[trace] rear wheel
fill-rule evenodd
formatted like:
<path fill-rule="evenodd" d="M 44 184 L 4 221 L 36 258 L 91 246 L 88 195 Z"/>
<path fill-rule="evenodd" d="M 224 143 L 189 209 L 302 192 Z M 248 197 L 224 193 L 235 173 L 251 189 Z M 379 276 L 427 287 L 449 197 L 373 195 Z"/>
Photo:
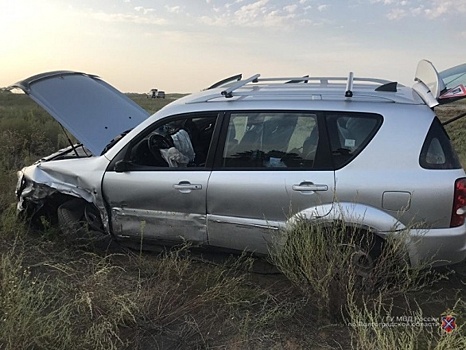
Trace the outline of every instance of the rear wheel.
<path fill-rule="evenodd" d="M 384 240 L 373 233 L 364 230 L 352 229 L 346 231 L 345 241 L 341 245 L 345 250 L 345 254 L 348 258 L 348 268 L 353 272 L 356 279 L 354 282 L 362 289 L 373 289 L 377 283 L 376 268 L 383 250 Z"/>

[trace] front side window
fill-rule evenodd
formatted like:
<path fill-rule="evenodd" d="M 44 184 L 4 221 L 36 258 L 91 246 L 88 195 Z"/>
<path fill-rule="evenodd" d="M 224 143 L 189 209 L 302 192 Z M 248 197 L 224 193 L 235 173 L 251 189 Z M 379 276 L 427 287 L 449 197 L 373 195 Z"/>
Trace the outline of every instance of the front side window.
<path fill-rule="evenodd" d="M 227 133 L 222 159 L 222 167 L 227 168 L 312 168 L 314 164 L 319 138 L 317 115 L 309 113 L 262 112 L 243 112 L 230 114 Z"/>
<path fill-rule="evenodd" d="M 198 167 L 204 167 L 205 165 L 216 121 L 216 116 L 208 115 L 183 116 L 172 118 L 165 122 L 160 123 L 146 130 L 130 148 L 127 154 L 127 159 L 132 166 L 143 169 L 147 167 L 164 167 L 175 168 Z"/>
<path fill-rule="evenodd" d="M 430 128 L 422 148 L 419 160 L 422 167 L 426 169 L 459 169 L 461 166 L 456 153 L 453 148 L 450 140 L 446 132 L 438 119 L 435 119 Z"/>

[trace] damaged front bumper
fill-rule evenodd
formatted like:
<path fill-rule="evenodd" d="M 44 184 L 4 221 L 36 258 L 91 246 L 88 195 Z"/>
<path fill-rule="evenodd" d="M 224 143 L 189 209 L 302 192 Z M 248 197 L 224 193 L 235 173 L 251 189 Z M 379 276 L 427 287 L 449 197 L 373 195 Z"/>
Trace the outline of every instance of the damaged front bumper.
<path fill-rule="evenodd" d="M 104 157 L 89 157 L 87 158 L 64 159 L 58 160 L 42 160 L 30 166 L 24 168 L 17 173 L 18 180 L 15 192 L 18 200 L 17 207 L 17 212 L 31 218 L 38 215 L 41 216 L 43 212 L 48 216 L 56 216 L 58 208 L 66 202 L 76 198 L 82 199 L 84 204 L 95 207 L 100 217 L 104 231 L 109 232 L 108 224 L 108 219 L 100 188 L 101 180 L 109 161 Z"/>
<path fill-rule="evenodd" d="M 92 192 L 86 189 L 78 187 L 72 184 L 61 182 L 46 172 L 41 170 L 37 165 L 33 165 L 18 172 L 18 180 L 15 193 L 18 199 L 17 210 L 21 212 L 29 206 L 25 203 L 33 203 L 38 209 L 43 206 L 44 202 L 49 198 L 57 194 L 67 195 L 73 197 L 81 198 L 93 204 L 95 197 Z"/>

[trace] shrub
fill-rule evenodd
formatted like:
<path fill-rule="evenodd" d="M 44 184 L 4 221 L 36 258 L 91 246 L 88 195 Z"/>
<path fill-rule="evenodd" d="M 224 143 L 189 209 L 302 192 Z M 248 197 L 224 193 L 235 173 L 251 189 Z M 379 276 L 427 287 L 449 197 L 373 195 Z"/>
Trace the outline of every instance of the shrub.
<path fill-rule="evenodd" d="M 72 330 L 73 326 L 72 311 L 70 304 L 66 302 L 59 286 L 51 280 L 34 276 L 29 268 L 23 266 L 23 253 L 14 249 L 0 256 L 0 347 L 7 349 L 61 349 L 70 348 L 73 343 Z"/>
<path fill-rule="evenodd" d="M 314 300 L 321 316 L 339 319 L 345 314 L 348 303 L 348 296 L 358 296 L 360 299 L 376 295 L 386 299 L 420 289 L 446 277 L 430 269 L 427 262 L 414 267 L 410 265 L 405 244 L 408 236 L 408 229 L 402 232 L 395 232 L 387 236 L 383 242 L 370 232 L 360 230 L 343 222 L 331 225 L 321 222 L 310 223 L 300 218 L 292 228 L 282 234 L 281 243 L 277 242 L 270 253 L 271 260 L 288 279 L 310 298 Z"/>
<path fill-rule="evenodd" d="M 464 323 L 458 322 L 457 327 L 451 334 L 446 334 L 440 327 L 440 318 L 424 317 L 422 309 L 417 304 L 414 310 L 408 309 L 403 310 L 404 314 L 401 318 L 395 317 L 392 312 L 394 306 L 393 302 L 387 303 L 382 293 L 379 293 L 377 298 L 368 299 L 364 298 L 361 306 L 361 300 L 353 294 L 348 296 L 348 315 L 347 324 L 351 330 L 352 348 L 363 350 L 373 350 L 375 344 L 378 350 L 405 349 L 426 349 L 430 350 L 466 349 L 466 335 Z M 464 301 L 459 298 L 452 312 L 464 313 L 466 310 Z"/>

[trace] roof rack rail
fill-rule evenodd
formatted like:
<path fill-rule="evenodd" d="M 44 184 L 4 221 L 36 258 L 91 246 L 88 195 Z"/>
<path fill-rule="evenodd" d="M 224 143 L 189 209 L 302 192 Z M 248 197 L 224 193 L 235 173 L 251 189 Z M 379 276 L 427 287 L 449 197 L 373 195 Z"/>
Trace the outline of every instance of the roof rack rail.
<path fill-rule="evenodd" d="M 352 97 L 353 95 L 353 84 L 354 76 L 353 72 L 350 72 L 348 77 L 347 82 L 345 93 L 345 97 Z"/>
<path fill-rule="evenodd" d="M 222 91 L 221 94 L 225 96 L 226 98 L 230 98 L 233 97 L 232 92 L 237 89 L 251 82 L 255 82 L 260 76 L 260 74 L 256 74 L 252 76 L 251 77 L 244 80 L 240 80 L 235 84 L 227 89 Z"/>
<path fill-rule="evenodd" d="M 285 84 L 294 83 L 298 83 L 302 82 L 304 83 L 308 83 L 308 79 L 304 79 L 307 78 L 309 78 L 309 75 L 306 75 L 302 77 L 302 79 L 295 80 L 295 79 L 287 81 L 286 83 L 285 81 Z"/>
<path fill-rule="evenodd" d="M 280 77 L 260 78 L 260 74 L 256 74 L 246 79 L 242 80 L 240 75 L 233 76 L 216 83 L 206 90 L 219 87 L 232 81 L 238 80 L 234 83 L 220 93 L 227 98 L 232 98 L 234 91 L 250 83 L 282 82 L 283 84 L 298 83 L 317 83 L 325 86 L 340 82 L 342 84 L 346 81 L 345 97 L 349 98 L 353 96 L 353 86 L 355 82 L 379 84 L 375 89 L 377 91 L 396 92 L 396 82 L 394 82 L 387 80 L 375 78 L 364 78 L 354 77 L 354 73 L 350 72 L 348 77 L 313 77 L 308 75 L 300 77 Z"/>
<path fill-rule="evenodd" d="M 234 81 L 240 81 L 242 78 L 242 74 L 238 74 L 233 76 L 232 76 L 219 81 L 215 83 L 206 89 L 207 90 L 216 88 L 221 86 L 227 83 Z"/>

